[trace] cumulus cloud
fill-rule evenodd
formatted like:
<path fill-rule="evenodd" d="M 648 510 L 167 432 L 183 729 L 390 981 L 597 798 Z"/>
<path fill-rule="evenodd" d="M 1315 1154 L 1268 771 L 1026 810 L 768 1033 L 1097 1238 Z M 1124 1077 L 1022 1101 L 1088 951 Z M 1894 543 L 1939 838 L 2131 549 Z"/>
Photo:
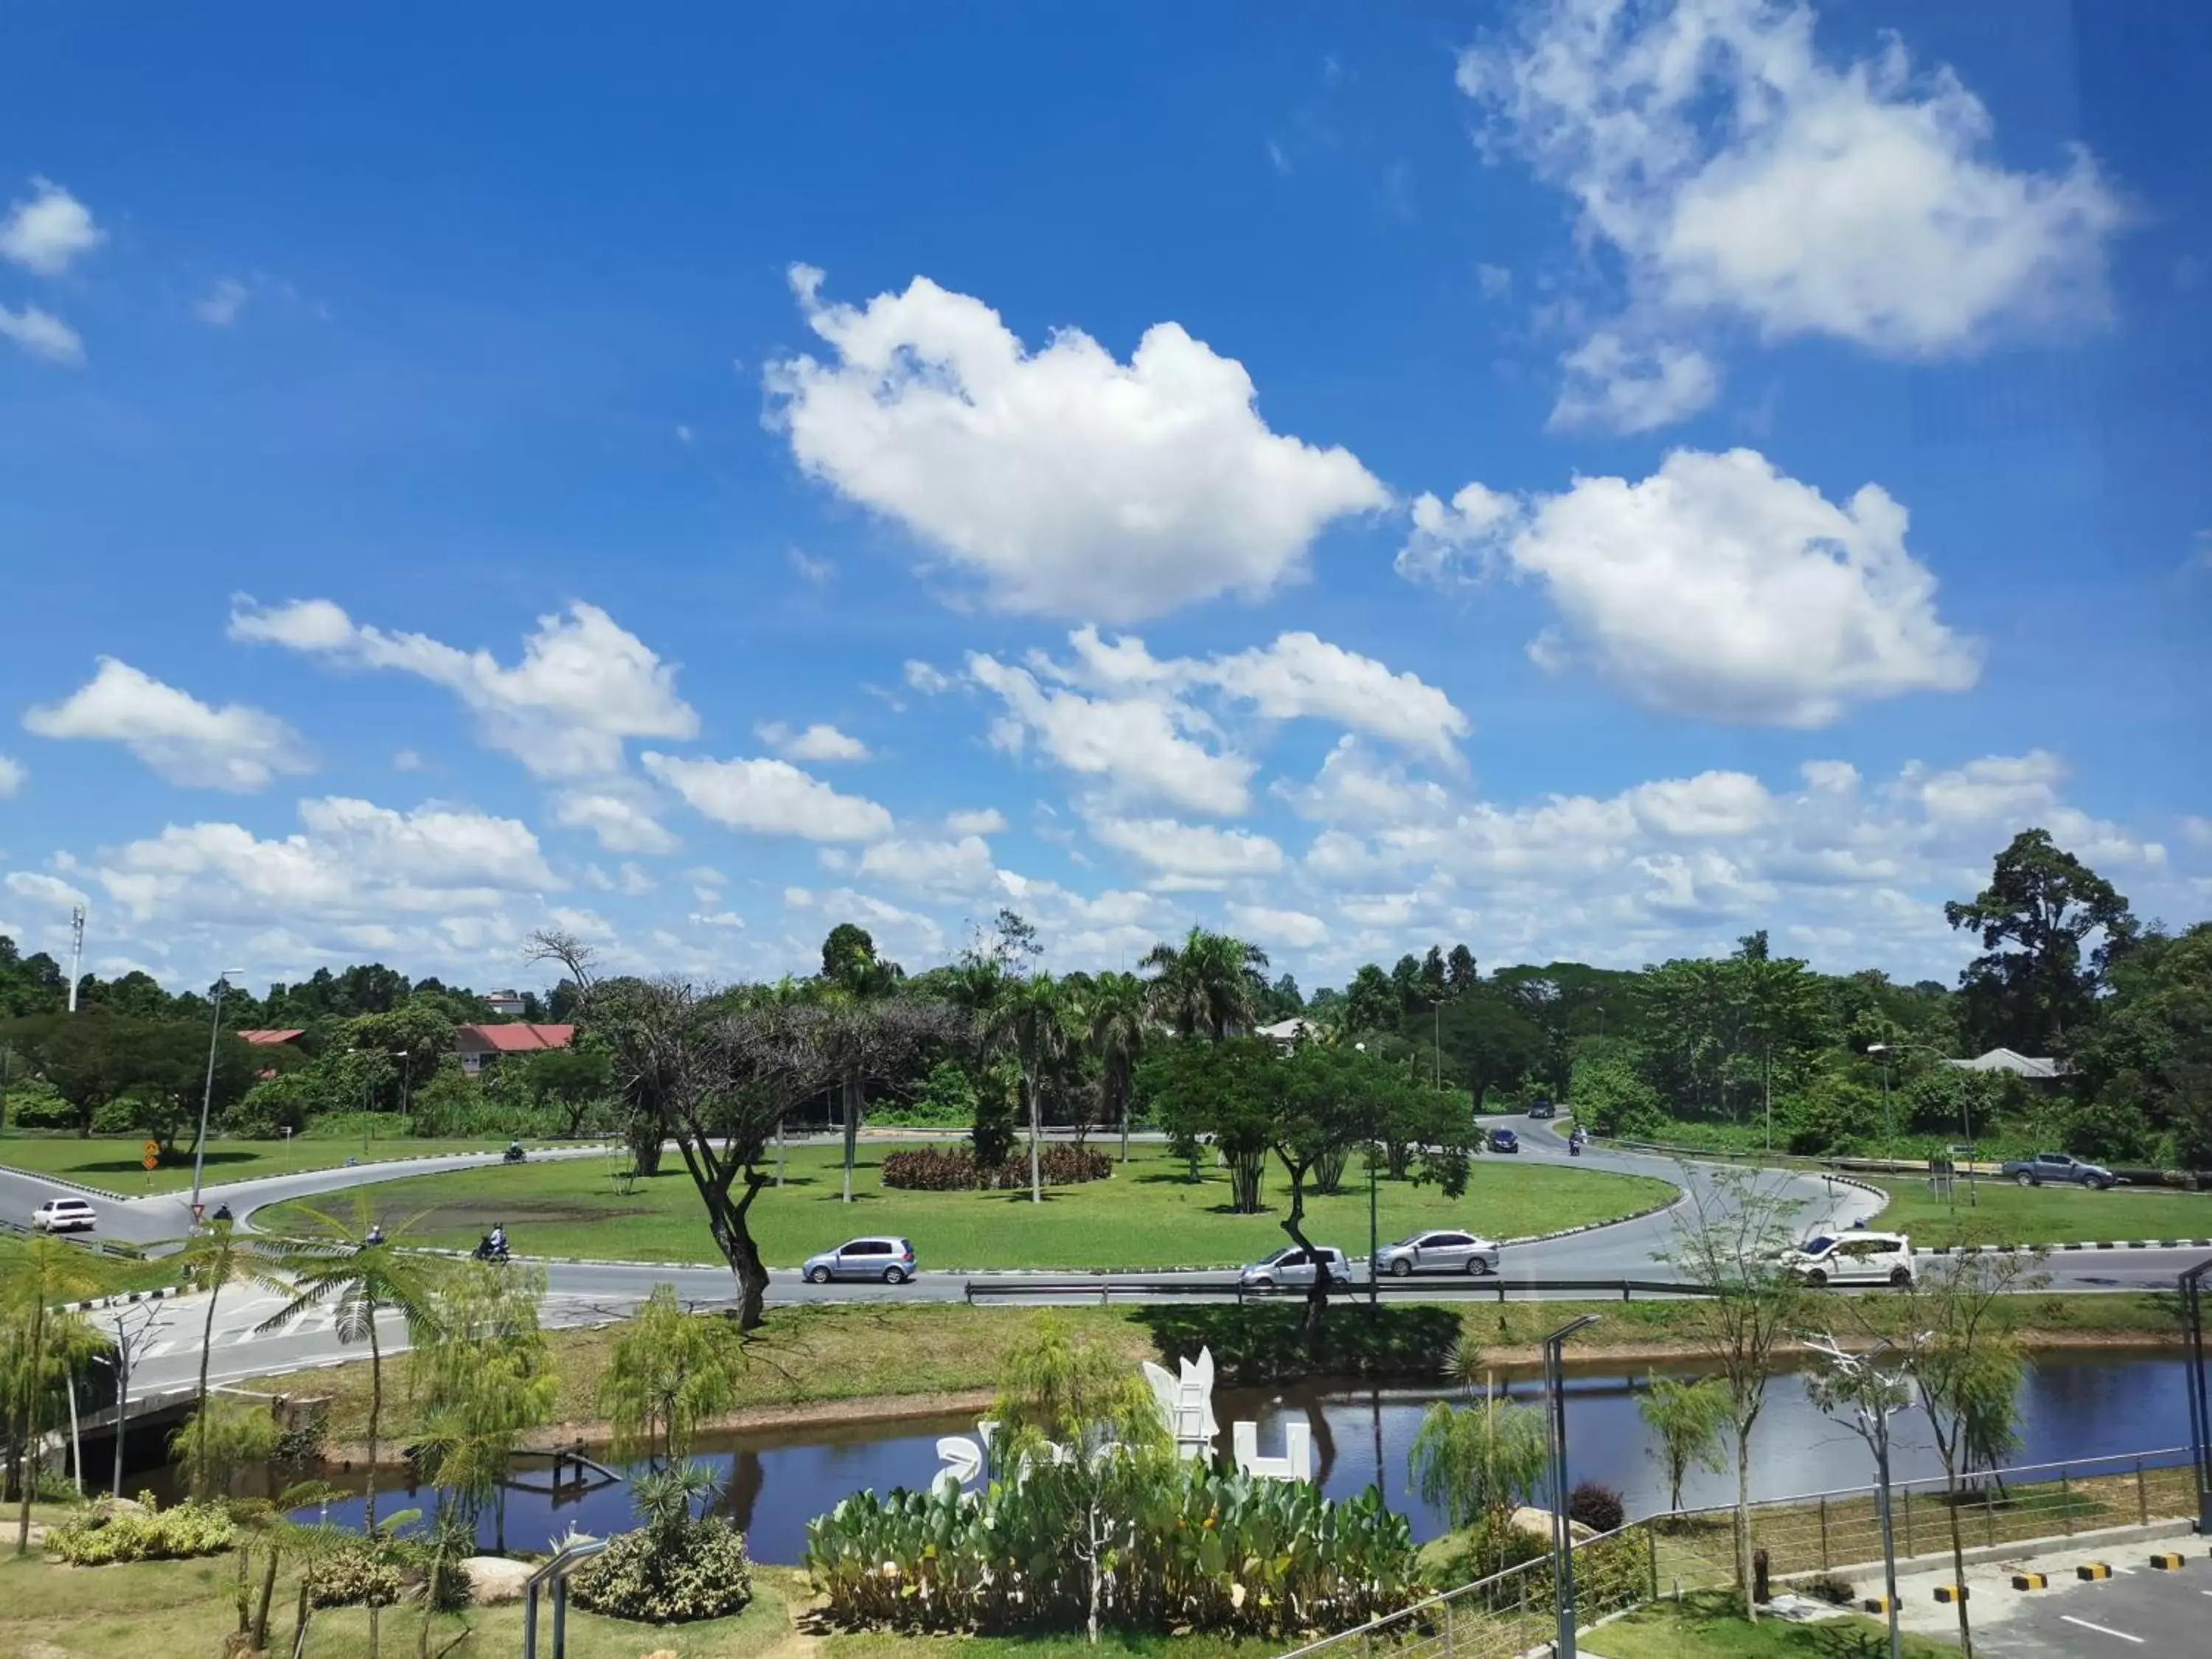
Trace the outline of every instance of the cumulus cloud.
<path fill-rule="evenodd" d="M 866 744 L 829 724 L 817 722 L 798 731 L 781 721 L 763 721 L 755 727 L 758 736 L 784 758 L 799 762 L 830 763 L 864 761 L 872 757 Z"/>
<path fill-rule="evenodd" d="M 57 362 L 76 364 L 83 362 L 84 355 L 81 337 L 62 319 L 33 305 L 13 310 L 0 304 L 0 336 L 9 339 L 28 354 Z"/>
<path fill-rule="evenodd" d="M 0 256 L 42 276 L 59 276 L 76 258 L 104 243 L 107 234 L 96 224 L 89 210 L 64 187 L 43 179 L 32 179 L 33 196 L 12 201 L 8 216 L 0 220 Z"/>
<path fill-rule="evenodd" d="M 117 742 L 173 784 L 248 793 L 261 790 L 278 775 L 312 771 L 313 762 L 304 740 L 285 722 L 261 710 L 237 703 L 214 708 L 113 658 L 101 657 L 94 678 L 58 705 L 32 708 L 23 717 L 24 728 L 43 738 Z"/>
<path fill-rule="evenodd" d="M 403 813 L 354 798 L 325 798 L 300 803 L 302 833 L 265 840 L 234 823 L 170 825 L 159 835 L 100 854 L 92 873 L 106 895 L 137 921 L 197 919 L 229 922 L 258 915 L 288 921 L 377 921 L 396 912 L 420 915 L 495 907 L 505 895 L 540 892 L 556 884 L 532 831 L 520 821 L 432 805 Z"/>
<path fill-rule="evenodd" d="M 787 762 L 769 757 L 722 761 L 676 757 L 647 750 L 641 757 L 645 768 L 703 816 L 728 827 L 754 834 L 789 836 L 822 842 L 868 842 L 889 836 L 893 825 L 890 812 L 872 799 L 842 793 Z"/>
<path fill-rule="evenodd" d="M 1310 949 L 1322 943 L 1332 931 L 1324 921 L 1306 912 L 1231 902 L 1225 906 L 1226 919 L 1240 935 L 1264 944 L 1285 945 L 1295 949 Z"/>
<path fill-rule="evenodd" d="M 1819 334 L 1899 357 L 1925 358 L 1975 349 L 1998 334 L 2106 316 L 2105 246 L 2127 216 L 2091 156 L 2075 149 L 2051 171 L 2010 170 L 1991 156 L 1995 124 L 1987 108 L 1948 66 L 1920 70 L 1893 34 L 1866 57 L 1846 60 L 1820 49 L 1813 7 L 1798 0 L 1708 0 L 1629 7 L 1613 0 L 1561 0 L 1527 9 L 1521 30 L 1464 52 L 1456 78 L 1486 114 L 1485 145 L 1520 154 L 1577 203 L 1580 240 L 1610 249 L 1627 271 L 1630 310 L 1652 327 L 1691 326 L 1709 314 L 1743 319 L 1769 339 Z M 1559 416 L 1640 430 L 1709 400 L 1711 368 L 1686 347 L 1653 344 L 1635 354 L 1602 330 L 1572 359 Z"/>
<path fill-rule="evenodd" d="M 1160 817 L 1139 819 L 1098 816 L 1089 820 L 1090 834 L 1099 842 L 1138 860 L 1155 872 L 1156 884 L 1167 890 L 1218 887 L 1235 878 L 1270 874 L 1283 868 L 1285 859 L 1279 845 L 1266 836 Z"/>
<path fill-rule="evenodd" d="M 27 781 L 28 774 L 21 763 L 3 754 L 0 754 L 0 799 L 4 799 L 18 793 Z"/>
<path fill-rule="evenodd" d="M 1433 781 L 1411 780 L 1401 765 L 1378 761 L 1357 738 L 1347 734 L 1333 747 L 1313 781 L 1304 787 L 1279 781 L 1274 790 L 1301 816 L 1325 823 L 1401 823 L 1434 818 L 1449 809 L 1451 795 L 1443 786 Z"/>
<path fill-rule="evenodd" d="M 629 793 L 612 790 L 578 790 L 562 793 L 554 799 L 554 820 L 562 826 L 590 831 L 606 851 L 661 855 L 674 851 L 679 844 L 677 837 L 659 823 L 648 806 Z"/>
<path fill-rule="evenodd" d="M 1482 491 L 1468 513 L 1425 496 L 1416 507 L 1415 538 L 1400 556 L 1400 568 L 1440 581 L 1494 558 L 1544 585 L 1562 617 L 1562 629 L 1534 641 L 1531 653 L 1547 669 L 1585 660 L 1640 701 L 1670 712 L 1723 720 L 1810 727 L 1832 723 L 1853 703 L 1917 691 L 1966 690 L 1978 678 L 1978 650 L 1937 617 L 1935 576 L 1907 550 L 1905 507 L 1871 483 L 1839 506 L 1747 448 L 1722 454 L 1677 450 L 1650 478 L 1582 477 L 1560 495 L 1527 496 L 1500 513 L 1495 492 Z"/>
<path fill-rule="evenodd" d="M 868 847 L 860 858 L 857 875 L 895 889 L 953 896 L 982 892 L 994 885 L 997 873 L 989 846 L 980 836 L 970 834 L 951 840 L 890 839 Z"/>
<path fill-rule="evenodd" d="M 1106 785 L 1121 799 L 1162 802 L 1190 811 L 1220 815 L 1240 813 L 1248 804 L 1254 761 L 1207 743 L 1213 728 L 1200 713 L 1170 696 L 1090 697 L 1073 690 L 1041 685 L 1036 675 L 979 653 L 967 659 L 969 678 L 1001 699 L 1007 712 L 992 726 L 992 743 L 1006 752 L 1021 755 L 1032 739 L 1048 759 L 1069 771 Z"/>
<path fill-rule="evenodd" d="M 767 381 L 796 460 L 842 494 L 901 523 L 955 566 L 981 579 L 986 602 L 1004 610 L 1127 623 L 1231 592 L 1254 599 L 1304 575 L 1309 547 L 1333 520 L 1386 505 L 1389 493 L 1351 453 L 1273 432 L 1261 417 L 1250 375 L 1171 322 L 1148 329 L 1127 365 L 1081 331 L 1064 328 L 1032 352 L 985 303 L 917 276 L 902 294 L 882 294 L 859 307 L 820 300 L 821 272 L 799 265 L 791 276 L 809 325 L 832 351 L 829 362 L 803 355 L 772 366 Z"/>
<path fill-rule="evenodd" d="M 234 605 L 228 631 L 234 641 L 272 643 L 355 668 L 392 670 L 416 675 L 454 692 L 476 716 L 483 742 L 513 755 L 539 776 L 574 778 L 619 773 L 626 738 L 690 738 L 700 729 L 697 714 L 675 691 L 676 670 L 595 605 L 574 602 L 565 613 L 541 617 L 516 665 L 504 667 L 487 650 L 465 651 L 417 633 L 392 633 L 355 623 L 330 600 L 313 599 L 264 608 L 244 598 Z"/>
<path fill-rule="evenodd" d="M 908 659 L 903 665 L 903 678 L 911 688 L 926 695 L 935 695 L 951 688 L 956 683 L 952 678 L 927 662 L 916 659 Z"/>
<path fill-rule="evenodd" d="M 22 898 L 60 911 L 88 903 L 88 896 L 80 889 L 55 876 L 40 872 L 9 872 L 3 883 L 8 891 Z"/>
<path fill-rule="evenodd" d="M 977 810 L 958 811 L 947 815 L 944 826 L 955 836 L 985 836 L 1004 832 L 1008 827 L 1008 822 L 1003 813 L 994 807 Z"/>

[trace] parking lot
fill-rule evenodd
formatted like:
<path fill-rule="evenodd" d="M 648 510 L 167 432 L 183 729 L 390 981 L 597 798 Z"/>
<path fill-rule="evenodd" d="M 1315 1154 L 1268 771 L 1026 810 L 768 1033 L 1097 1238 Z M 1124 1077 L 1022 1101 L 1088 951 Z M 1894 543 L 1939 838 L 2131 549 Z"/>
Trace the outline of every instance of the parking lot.
<path fill-rule="evenodd" d="M 2212 1557 L 2202 1538 L 2185 1535 L 2154 1543 L 2130 1542 L 2098 1552 L 2078 1547 L 1969 1569 L 1967 1577 L 1976 1650 L 1994 1659 L 2085 1659 L 2100 1656 L 2212 1656 Z M 1956 1635 L 1955 1613 L 1934 1601 L 1934 1587 L 1950 1575 L 1923 1573 L 1900 1578 L 1900 1603 L 1906 1628 L 1939 1638 Z M 2010 1575 L 2022 1570 L 2045 1574 L 2049 1589 L 2022 1591 L 2011 1588 Z M 2112 1569 L 2110 1579 L 2083 1583 L 2075 1570 L 2088 1560 L 2102 1560 Z M 2177 1571 L 2155 1571 L 2148 1564 L 2154 1550 L 2179 1553 L 2185 1564 Z"/>

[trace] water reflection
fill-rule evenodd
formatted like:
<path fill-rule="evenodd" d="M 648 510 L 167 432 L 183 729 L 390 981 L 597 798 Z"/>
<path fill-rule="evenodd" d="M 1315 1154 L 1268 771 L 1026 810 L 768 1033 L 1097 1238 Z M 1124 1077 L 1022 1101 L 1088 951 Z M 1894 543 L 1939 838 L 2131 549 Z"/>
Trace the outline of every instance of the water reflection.
<path fill-rule="evenodd" d="M 973 1433 L 970 1416 L 856 1422 L 708 1439 L 699 1453 L 724 1484 L 718 1510 L 748 1534 L 755 1559 L 794 1565 L 804 1553 L 805 1522 L 856 1490 L 925 1486 L 938 1468 L 934 1442 L 942 1435 Z M 1224 1427 L 1238 1419 L 1258 1422 L 1262 1450 L 1279 1449 L 1285 1421 L 1297 1417 L 1311 1426 L 1317 1476 L 1329 1496 L 1347 1498 L 1379 1478 L 1387 1500 L 1408 1513 L 1417 1540 L 1436 1536 L 1442 1522 L 1408 1488 L 1406 1458 L 1422 1414 L 1436 1399 L 1467 1396 L 1436 1388 L 1291 1388 L 1218 1392 L 1216 1413 Z M 2087 1352 L 2054 1358 L 2031 1373 L 2023 1393 L 2023 1463 L 2120 1454 L 2185 1442 L 2187 1419 L 2179 1358 Z M 1870 1480 L 1870 1458 L 1857 1436 L 1814 1410 L 1798 1376 L 1776 1378 L 1753 1437 L 1753 1495 L 1771 1497 L 1860 1486 Z M 1664 1478 L 1636 1407 L 1644 1372 L 1571 1377 L 1568 1412 L 1572 1478 L 1599 1481 L 1621 1491 L 1632 1515 L 1665 1505 Z M 570 1525 L 599 1534 L 634 1525 L 627 1484 L 551 1500 L 542 1494 L 511 1493 L 507 1532 L 514 1547 L 535 1548 Z M 1897 1421 L 1894 1455 L 1899 1479 L 1941 1474 L 1923 1419 L 1909 1413 Z M 1692 1505 L 1730 1502 L 1734 1473 L 1692 1472 L 1684 1495 Z M 1534 1403 L 1540 1388 L 1534 1377 L 1499 1374 L 1496 1383 L 1508 1397 Z M 332 1505 L 331 1518 L 357 1522 L 360 1504 Z"/>

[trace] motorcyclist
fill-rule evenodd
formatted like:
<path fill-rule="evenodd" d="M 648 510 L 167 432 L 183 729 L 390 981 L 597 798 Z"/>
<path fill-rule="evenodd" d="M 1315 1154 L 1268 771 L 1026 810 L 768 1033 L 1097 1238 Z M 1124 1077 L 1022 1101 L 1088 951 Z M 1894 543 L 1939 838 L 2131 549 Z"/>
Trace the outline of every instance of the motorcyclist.
<path fill-rule="evenodd" d="M 1587 1142 L 1588 1137 L 1585 1128 L 1578 1123 L 1571 1133 L 1570 1139 L 1571 1156 L 1580 1156 Z"/>
<path fill-rule="evenodd" d="M 508 1254 L 509 1249 L 507 1239 L 502 1224 L 496 1224 L 487 1240 L 493 1259 L 504 1259 Z"/>
<path fill-rule="evenodd" d="M 511 1141 L 504 1155 L 504 1161 L 510 1163 L 518 1163 L 525 1160 L 525 1150 L 520 1139 Z"/>
<path fill-rule="evenodd" d="M 228 1224 L 234 1222 L 234 1218 L 229 1206 L 225 1202 L 219 1205 L 214 1212 L 211 1218 L 214 1223 L 219 1224 Z"/>
<path fill-rule="evenodd" d="M 381 1246 L 386 1240 L 380 1223 L 373 1223 L 365 1237 L 363 1242 L 366 1246 Z"/>

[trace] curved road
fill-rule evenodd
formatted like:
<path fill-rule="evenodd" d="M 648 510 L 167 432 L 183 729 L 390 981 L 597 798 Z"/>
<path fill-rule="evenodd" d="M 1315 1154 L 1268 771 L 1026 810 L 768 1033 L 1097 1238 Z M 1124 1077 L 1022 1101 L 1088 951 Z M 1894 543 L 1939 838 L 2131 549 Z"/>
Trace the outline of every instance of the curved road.
<path fill-rule="evenodd" d="M 1574 1164 L 1591 1170 L 1657 1176 L 1685 1188 L 1683 1196 L 1667 1211 L 1556 1239 L 1508 1246 L 1503 1277 L 1516 1300 L 1537 1293 L 1511 1291 L 1513 1282 L 1530 1278 L 1673 1279 L 1681 1276 L 1661 1260 L 1700 1202 L 1718 1202 L 1712 1169 L 1644 1154 L 1590 1150 Z M 733 1296 L 732 1277 L 722 1267 L 547 1261 L 546 1323 L 556 1327 L 589 1324 L 624 1316 L 659 1283 L 672 1283 L 684 1300 L 701 1304 L 726 1303 Z M 358 1358 L 358 1350 L 339 1346 L 325 1316 L 311 1315 L 283 1333 L 263 1334 L 255 1328 L 279 1304 L 266 1293 L 231 1291 L 220 1299 L 212 1339 L 212 1381 L 231 1382 Z M 270 1177 L 206 1188 L 209 1207 L 226 1200 L 248 1224 L 252 1212 L 272 1204 L 408 1176 L 497 1164 L 496 1153 L 406 1160 Z M 2203 1251 L 2084 1250 L 2054 1254 L 2049 1268 L 2054 1290 L 2166 1289 Z M 130 1316 L 154 1322 L 134 1375 L 133 1394 L 141 1396 L 188 1381 L 195 1371 L 205 1303 L 192 1295 Z M 793 1268 L 772 1272 L 769 1301 L 961 1301 L 971 1279 L 1067 1279 L 1075 1275 L 925 1271 L 904 1286 L 854 1284 L 808 1286 Z M 1880 1200 L 1861 1188 L 1807 1172 L 1769 1172 L 1798 1203 L 1802 1229 L 1842 1228 L 1879 1212 Z M 92 1194 L 103 1236 L 145 1244 L 175 1238 L 189 1225 L 189 1212 L 183 1195 L 124 1199 Z M 0 1169 L 0 1217 L 18 1220 L 60 1188 L 36 1177 Z M 1564 1164 L 1570 1159 L 1565 1142 L 1548 1124 L 1513 1118 L 1527 1162 Z M 1234 1283 L 1229 1272 L 1210 1271 L 1114 1274 L 1135 1300 L 1144 1285 Z M 532 1153 L 532 1159 L 602 1157 L 605 1149 L 594 1147 Z M 394 1327 L 386 1346 L 404 1346 L 404 1333 Z M 1348 1252 L 1359 1240 L 1338 1239 Z"/>

